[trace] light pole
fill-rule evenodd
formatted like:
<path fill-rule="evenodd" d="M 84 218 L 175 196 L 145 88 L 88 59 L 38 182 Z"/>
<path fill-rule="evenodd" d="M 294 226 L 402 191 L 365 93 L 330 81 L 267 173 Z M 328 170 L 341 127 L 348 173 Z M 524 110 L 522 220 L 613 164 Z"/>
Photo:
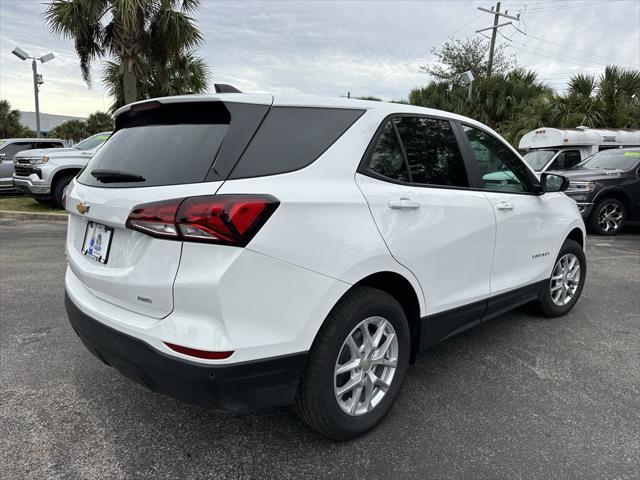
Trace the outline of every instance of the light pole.
<path fill-rule="evenodd" d="M 37 138 L 41 137 L 40 119 L 39 108 L 39 85 L 44 83 L 42 75 L 38 74 L 36 61 L 39 60 L 42 64 L 55 58 L 54 53 L 49 53 L 40 57 L 32 56 L 17 46 L 12 52 L 17 57 L 24 61 L 28 59 L 32 60 L 33 81 L 35 101 L 36 125 Z"/>

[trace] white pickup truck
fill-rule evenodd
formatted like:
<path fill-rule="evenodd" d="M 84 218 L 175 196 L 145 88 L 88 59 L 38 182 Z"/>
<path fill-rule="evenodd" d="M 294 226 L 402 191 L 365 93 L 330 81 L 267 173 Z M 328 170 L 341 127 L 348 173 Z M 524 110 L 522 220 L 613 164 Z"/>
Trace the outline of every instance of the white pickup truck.
<path fill-rule="evenodd" d="M 69 148 L 57 148 L 26 150 L 18 153 L 13 157 L 14 165 L 13 184 L 17 189 L 41 202 L 53 201 L 55 205 L 62 207 L 62 197 L 65 188 L 68 184 L 93 156 L 98 149 L 110 136 L 112 132 L 101 132 L 87 138 Z"/>

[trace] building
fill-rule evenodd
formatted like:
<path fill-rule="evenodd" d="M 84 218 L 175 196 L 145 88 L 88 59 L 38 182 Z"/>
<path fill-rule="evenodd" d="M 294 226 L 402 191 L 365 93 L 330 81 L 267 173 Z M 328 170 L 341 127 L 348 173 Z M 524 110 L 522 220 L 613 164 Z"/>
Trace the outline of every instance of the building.
<path fill-rule="evenodd" d="M 75 120 L 86 121 L 86 118 L 60 115 L 56 115 L 40 112 L 41 133 L 45 134 L 55 127 L 69 120 Z M 31 130 L 36 131 L 36 119 L 35 112 L 20 111 L 20 122 L 26 127 Z"/>

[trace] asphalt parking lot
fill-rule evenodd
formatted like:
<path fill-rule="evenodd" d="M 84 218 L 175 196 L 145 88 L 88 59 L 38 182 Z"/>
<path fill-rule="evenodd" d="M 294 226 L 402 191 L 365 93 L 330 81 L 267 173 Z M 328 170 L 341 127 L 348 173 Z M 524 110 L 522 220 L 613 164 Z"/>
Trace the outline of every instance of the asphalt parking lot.
<path fill-rule="evenodd" d="M 81 344 L 66 319 L 63 302 L 64 246 L 65 223 L 0 221 L 0 476 L 7 479 L 48 478 L 171 478 L 439 478 L 638 478 L 640 463 L 640 228 L 614 238 L 589 237 L 587 251 L 589 266 L 586 288 L 575 309 L 562 319 L 540 319 L 523 308 L 449 340 L 422 354 L 411 369 L 398 402 L 382 426 L 362 439 L 344 444 L 329 442 L 305 427 L 287 408 L 245 413 L 218 412 L 190 406 L 147 390 L 100 363 Z"/>

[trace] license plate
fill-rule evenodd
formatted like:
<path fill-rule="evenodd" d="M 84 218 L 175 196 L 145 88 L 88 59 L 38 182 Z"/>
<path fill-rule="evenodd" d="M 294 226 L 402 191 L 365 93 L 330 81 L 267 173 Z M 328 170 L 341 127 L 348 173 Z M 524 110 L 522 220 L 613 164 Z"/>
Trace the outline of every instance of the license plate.
<path fill-rule="evenodd" d="M 107 226 L 102 224 L 90 221 L 89 223 L 88 221 L 81 253 L 103 264 L 107 264 L 111 241 L 113 234 L 113 228 Z"/>

